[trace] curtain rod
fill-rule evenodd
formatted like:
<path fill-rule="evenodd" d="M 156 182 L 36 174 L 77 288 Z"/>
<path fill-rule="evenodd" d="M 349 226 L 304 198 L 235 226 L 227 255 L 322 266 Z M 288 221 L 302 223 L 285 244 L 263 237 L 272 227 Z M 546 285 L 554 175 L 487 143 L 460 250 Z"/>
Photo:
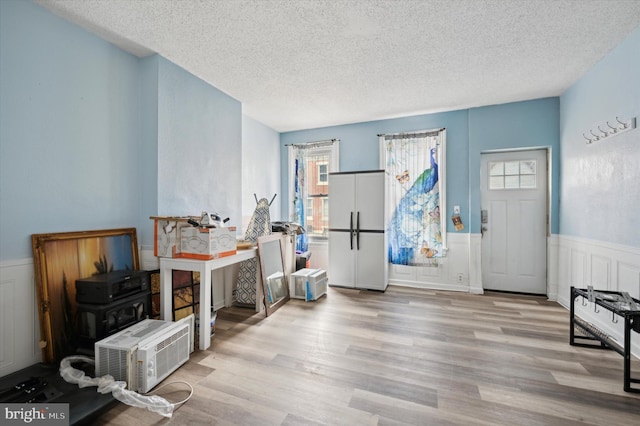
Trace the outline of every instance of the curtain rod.
<path fill-rule="evenodd" d="M 283 146 L 291 146 L 301 148 L 311 148 L 325 146 L 330 145 L 340 140 L 335 138 L 333 139 L 316 141 L 312 142 L 293 144 L 286 144 Z"/>
<path fill-rule="evenodd" d="M 438 129 L 434 129 L 426 130 L 411 132 L 406 132 L 386 134 L 378 134 L 377 137 L 385 137 L 385 139 L 402 138 L 427 137 L 425 136 L 436 136 L 442 131 L 447 129 L 445 128 L 440 128 Z"/>

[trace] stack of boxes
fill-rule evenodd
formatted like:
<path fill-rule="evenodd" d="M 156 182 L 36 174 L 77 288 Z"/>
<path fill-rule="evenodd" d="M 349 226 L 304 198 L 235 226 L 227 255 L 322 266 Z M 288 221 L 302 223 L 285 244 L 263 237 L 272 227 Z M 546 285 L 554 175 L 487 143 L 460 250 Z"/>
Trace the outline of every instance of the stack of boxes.
<path fill-rule="evenodd" d="M 289 282 L 291 298 L 303 299 L 306 301 L 311 301 L 316 300 L 327 293 L 327 288 L 328 280 L 326 271 L 319 269 L 312 269 L 304 268 L 291 274 Z"/>
<path fill-rule="evenodd" d="M 201 260 L 209 260 L 234 255 L 237 251 L 236 227 L 218 227 L 214 228 L 196 227 L 190 224 L 189 219 L 197 221 L 198 217 L 185 217 L 151 216 L 154 221 L 154 255 L 158 257 L 183 258 L 189 258 Z"/>

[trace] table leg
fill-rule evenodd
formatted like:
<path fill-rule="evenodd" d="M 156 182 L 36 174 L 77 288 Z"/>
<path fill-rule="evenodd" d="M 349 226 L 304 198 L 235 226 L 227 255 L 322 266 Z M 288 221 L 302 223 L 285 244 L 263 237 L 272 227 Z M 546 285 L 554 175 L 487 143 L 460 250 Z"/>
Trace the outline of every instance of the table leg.
<path fill-rule="evenodd" d="M 223 276 L 224 281 L 224 307 L 231 307 L 233 304 L 233 289 L 235 282 L 235 275 L 236 269 L 232 266 L 228 266 L 223 269 L 224 277 Z"/>
<path fill-rule="evenodd" d="M 624 379 L 624 383 L 623 387 L 626 392 L 632 391 L 631 386 L 631 321 L 631 317 L 625 317 L 624 334 L 624 351 L 623 355 L 624 359 L 623 369 Z"/>
<path fill-rule="evenodd" d="M 173 289 L 172 282 L 172 268 L 167 268 L 162 266 L 162 260 L 161 258 L 160 277 L 160 313 L 161 319 L 168 321 L 173 321 L 172 302 Z"/>
<path fill-rule="evenodd" d="M 200 328 L 199 333 L 200 338 L 199 341 L 199 350 L 206 350 L 210 345 L 211 337 L 210 333 L 211 311 L 211 295 L 212 289 L 211 270 L 205 266 L 205 262 L 203 262 L 200 271 L 200 313 L 199 317 L 200 319 L 199 324 Z"/>

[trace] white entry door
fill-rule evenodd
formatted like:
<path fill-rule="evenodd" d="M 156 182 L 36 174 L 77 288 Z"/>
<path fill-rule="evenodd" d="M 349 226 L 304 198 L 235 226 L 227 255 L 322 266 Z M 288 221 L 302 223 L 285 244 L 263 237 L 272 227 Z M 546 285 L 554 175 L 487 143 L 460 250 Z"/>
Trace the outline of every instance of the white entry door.
<path fill-rule="evenodd" d="M 482 279 L 484 289 L 539 294 L 547 294 L 546 266 L 547 248 L 547 150 L 531 150 L 481 154 L 481 185 Z"/>

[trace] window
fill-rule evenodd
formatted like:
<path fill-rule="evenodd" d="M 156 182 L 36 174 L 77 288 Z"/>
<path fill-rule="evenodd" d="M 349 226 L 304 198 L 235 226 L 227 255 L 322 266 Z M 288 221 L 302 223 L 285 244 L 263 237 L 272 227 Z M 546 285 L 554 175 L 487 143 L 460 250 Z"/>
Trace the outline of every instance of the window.
<path fill-rule="evenodd" d="M 306 227 L 307 232 L 313 233 L 313 229 L 314 203 L 314 199 L 312 198 L 307 198 L 305 205 Z"/>
<path fill-rule="evenodd" d="M 318 164 L 317 162 L 318 171 L 318 175 L 317 184 L 320 185 L 328 185 L 328 164 L 324 162 L 319 162 Z"/>
<path fill-rule="evenodd" d="M 489 162 L 489 190 L 514 189 L 536 189 L 536 160 L 522 160 L 524 161 Z"/>
<path fill-rule="evenodd" d="M 308 150 L 306 161 L 306 170 L 313 171 L 307 175 L 306 187 L 307 191 L 307 203 L 305 207 L 307 211 L 307 218 L 306 229 L 311 241 L 327 238 L 328 226 L 328 183 L 330 150 Z M 326 217 L 323 213 L 326 204 L 327 212 Z"/>
<path fill-rule="evenodd" d="M 328 237 L 328 231 L 329 187 L 328 183 L 329 173 L 338 170 L 338 140 L 304 144 L 290 146 L 289 156 L 290 180 L 290 200 L 292 200 L 290 216 L 292 221 L 300 223 L 306 230 L 304 237 L 300 236 L 297 246 L 297 250 L 306 251 L 305 244 L 299 241 L 306 239 L 311 242 L 326 241 Z"/>

